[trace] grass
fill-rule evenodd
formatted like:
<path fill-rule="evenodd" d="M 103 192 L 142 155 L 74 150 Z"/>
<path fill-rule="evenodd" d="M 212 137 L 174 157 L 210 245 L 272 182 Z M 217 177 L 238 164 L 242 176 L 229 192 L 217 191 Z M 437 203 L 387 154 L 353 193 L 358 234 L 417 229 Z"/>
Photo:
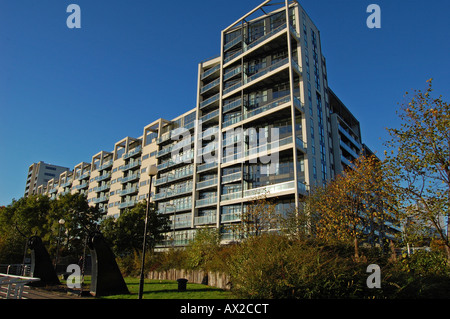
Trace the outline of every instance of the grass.
<path fill-rule="evenodd" d="M 187 283 L 186 291 L 182 292 L 178 292 L 178 285 L 177 281 L 165 280 L 150 280 L 144 280 L 143 299 L 232 299 L 234 295 L 229 291 L 223 290 L 219 288 L 212 287 L 205 285 L 193 283 Z M 131 294 L 98 297 L 102 299 L 138 299 L 139 282 L 139 278 L 127 277 L 124 279 Z M 90 283 L 90 277 L 86 276 L 84 279 L 84 286 L 89 287 Z"/>

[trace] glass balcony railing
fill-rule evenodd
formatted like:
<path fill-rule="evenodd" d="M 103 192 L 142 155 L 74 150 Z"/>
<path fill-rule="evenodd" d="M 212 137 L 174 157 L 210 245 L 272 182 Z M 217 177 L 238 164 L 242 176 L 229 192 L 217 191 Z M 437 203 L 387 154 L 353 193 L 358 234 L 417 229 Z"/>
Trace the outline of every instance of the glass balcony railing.
<path fill-rule="evenodd" d="M 163 205 L 159 208 L 158 213 L 163 214 L 174 213 L 182 211 L 191 210 L 192 208 L 192 204 L 189 200 L 188 202 L 181 204 L 171 204 L 171 203 Z"/>
<path fill-rule="evenodd" d="M 209 83 L 201 88 L 200 93 L 203 94 L 209 90 L 219 85 L 220 83 L 220 78 L 219 78 L 215 80 L 210 83 Z"/>
<path fill-rule="evenodd" d="M 196 200 L 196 207 L 208 206 L 212 205 L 216 205 L 217 203 L 217 197 L 215 196 L 213 197 L 211 197 L 203 199 Z"/>
<path fill-rule="evenodd" d="M 110 184 L 106 184 L 101 186 L 95 187 L 94 187 L 93 191 L 96 192 L 101 192 L 106 190 L 110 188 Z"/>
<path fill-rule="evenodd" d="M 175 196 L 181 195 L 192 192 L 192 186 L 188 186 L 184 187 L 180 187 L 173 189 L 168 189 L 160 193 L 155 194 L 153 198 L 154 200 L 158 200 L 168 198 Z"/>
<path fill-rule="evenodd" d="M 221 195 L 221 201 L 231 200 L 234 199 L 238 199 L 242 198 L 242 190 L 238 190 L 238 191 L 232 193 L 224 194 Z"/>
<path fill-rule="evenodd" d="M 66 182 L 61 184 L 61 187 L 70 187 L 72 184 L 72 180 Z"/>
<path fill-rule="evenodd" d="M 241 82 L 237 82 L 237 83 L 231 86 L 224 89 L 223 91 L 223 95 L 227 95 L 226 94 L 231 92 L 241 87 L 242 85 L 242 83 Z"/>
<path fill-rule="evenodd" d="M 238 36 L 232 40 L 228 42 L 224 45 L 224 51 L 226 51 L 235 45 L 240 44 L 238 43 L 242 42 L 242 35 L 240 35 Z"/>
<path fill-rule="evenodd" d="M 134 206 L 137 204 L 137 200 L 133 199 L 134 200 L 130 200 L 120 203 L 119 205 L 119 209 L 122 209 Z"/>
<path fill-rule="evenodd" d="M 109 196 L 100 196 L 102 197 L 94 198 L 93 197 L 93 202 L 97 204 L 98 203 L 104 202 L 109 200 Z"/>
<path fill-rule="evenodd" d="M 89 178 L 90 174 L 90 171 L 86 172 L 81 175 L 77 177 L 77 180 L 80 180 L 84 179 Z"/>
<path fill-rule="evenodd" d="M 107 179 L 111 177 L 111 173 L 107 173 L 96 177 L 95 180 L 99 182 Z"/>
<path fill-rule="evenodd" d="M 99 167 L 98 170 L 103 170 L 108 168 L 112 166 L 113 165 L 113 161 L 111 160 L 107 162 L 106 162 Z"/>
<path fill-rule="evenodd" d="M 213 224 L 216 223 L 217 217 L 216 219 L 216 215 L 209 215 L 205 216 L 202 216 L 194 217 L 194 224 L 197 225 Z"/>
<path fill-rule="evenodd" d="M 245 51 L 247 51 L 254 47 L 255 47 L 259 44 L 268 39 L 279 32 L 285 29 L 287 25 L 285 22 L 284 24 L 283 24 L 272 30 L 266 34 L 256 39 L 250 43 L 246 45 Z"/>
<path fill-rule="evenodd" d="M 259 114 L 283 104 L 290 102 L 290 94 L 286 96 L 282 97 L 268 103 L 260 106 L 245 113 L 243 119 L 247 119 Z"/>
<path fill-rule="evenodd" d="M 293 142 L 292 137 L 293 136 L 289 136 L 269 143 L 264 143 L 258 146 L 252 147 L 244 151 L 239 151 L 239 152 L 224 156 L 222 159 L 223 163 L 228 163 L 233 161 L 242 159 L 246 157 L 256 155 L 260 153 L 269 151 L 285 145 L 287 145 Z"/>
<path fill-rule="evenodd" d="M 242 213 L 240 212 L 233 212 L 235 213 L 231 213 L 221 214 L 221 222 L 225 222 L 240 221 L 242 217 Z"/>
<path fill-rule="evenodd" d="M 242 66 L 239 66 L 226 72 L 223 76 L 223 81 L 226 81 L 236 75 L 240 74 L 242 71 Z"/>
<path fill-rule="evenodd" d="M 285 58 L 267 67 L 260 70 L 256 73 L 248 77 L 245 83 L 246 84 L 256 80 L 257 79 L 283 66 L 288 64 L 289 59 L 287 58 Z"/>
<path fill-rule="evenodd" d="M 76 188 L 74 189 L 78 190 L 83 189 L 88 187 L 88 183 L 83 183 L 74 187 Z"/>
<path fill-rule="evenodd" d="M 211 179 L 199 182 L 197 182 L 196 187 L 196 189 L 202 189 L 208 187 L 217 185 L 218 180 L 217 178 L 213 178 Z"/>
<path fill-rule="evenodd" d="M 223 113 L 225 113 L 236 108 L 241 106 L 242 104 L 242 100 L 240 97 L 239 99 L 235 100 L 232 102 L 225 104 L 222 109 Z"/>
<path fill-rule="evenodd" d="M 218 109 L 205 115 L 201 117 L 200 116 L 200 121 L 203 123 L 207 122 L 207 121 L 216 117 L 218 117 L 219 113 L 219 110 Z"/>
<path fill-rule="evenodd" d="M 217 162 L 214 161 L 214 162 L 205 163 L 197 166 L 197 172 L 202 172 L 206 171 L 210 169 L 217 168 Z"/>
<path fill-rule="evenodd" d="M 141 161 L 139 159 L 138 161 L 132 162 L 128 164 L 121 167 L 121 170 L 124 171 L 129 170 L 133 168 L 138 167 L 141 165 Z"/>
<path fill-rule="evenodd" d="M 136 193 L 139 191 L 139 187 L 138 186 L 134 186 L 134 187 L 127 188 L 123 190 L 121 190 L 119 194 L 121 195 L 119 196 L 123 196 L 131 194 Z"/>
<path fill-rule="evenodd" d="M 140 173 L 135 173 L 137 174 L 128 175 L 130 176 L 122 177 L 120 180 L 120 182 L 123 184 L 127 182 L 135 180 L 140 178 Z"/>
<path fill-rule="evenodd" d="M 201 102 L 200 103 L 200 108 L 206 107 L 207 106 L 219 100 L 220 94 L 219 92 L 218 94 L 216 94 L 209 98 Z"/>
<path fill-rule="evenodd" d="M 241 180 L 242 176 L 242 172 L 239 171 L 234 173 L 222 176 L 221 181 L 222 185 L 223 184 L 229 183 Z"/>
<path fill-rule="evenodd" d="M 135 147 L 133 150 L 132 150 L 128 152 L 123 155 L 123 159 L 127 159 L 136 155 L 140 154 L 142 150 L 142 147 L 140 146 Z"/>
<path fill-rule="evenodd" d="M 230 126 L 243 120 L 242 115 L 238 115 L 230 119 L 223 122 L 222 127 L 223 128 Z"/>
<path fill-rule="evenodd" d="M 225 64 L 233 60 L 243 53 L 257 46 L 266 40 L 270 38 L 283 30 L 287 27 L 287 26 L 286 22 L 278 27 L 272 30 L 266 34 L 258 38 L 247 44 L 244 44 L 244 48 L 228 55 L 224 60 L 224 64 Z"/>
<path fill-rule="evenodd" d="M 270 185 L 258 188 L 246 190 L 243 193 L 243 197 L 251 197 L 260 195 L 265 194 L 272 194 L 277 193 L 282 191 L 291 190 L 295 189 L 295 181 L 289 181 L 287 182 L 280 183 L 278 184 Z"/>
<path fill-rule="evenodd" d="M 220 64 L 216 66 L 211 68 L 203 73 L 201 77 L 202 80 L 206 78 L 217 71 L 220 70 Z"/>

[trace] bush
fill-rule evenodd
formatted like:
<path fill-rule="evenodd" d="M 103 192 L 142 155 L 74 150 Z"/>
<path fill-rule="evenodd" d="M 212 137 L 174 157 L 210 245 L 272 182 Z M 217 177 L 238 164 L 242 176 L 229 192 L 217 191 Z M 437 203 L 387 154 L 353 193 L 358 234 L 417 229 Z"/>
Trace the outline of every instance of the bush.
<path fill-rule="evenodd" d="M 356 276 L 361 270 L 362 266 L 354 262 L 349 258 L 342 258 L 336 251 L 325 246 L 321 247 L 311 242 L 297 240 L 292 241 L 283 236 L 273 234 L 250 238 L 238 246 L 234 255 L 229 259 L 228 268 L 233 282 L 234 292 L 241 298 L 330 298 L 353 297 L 363 290 L 363 276 Z M 338 246 L 338 250 L 343 248 Z"/>

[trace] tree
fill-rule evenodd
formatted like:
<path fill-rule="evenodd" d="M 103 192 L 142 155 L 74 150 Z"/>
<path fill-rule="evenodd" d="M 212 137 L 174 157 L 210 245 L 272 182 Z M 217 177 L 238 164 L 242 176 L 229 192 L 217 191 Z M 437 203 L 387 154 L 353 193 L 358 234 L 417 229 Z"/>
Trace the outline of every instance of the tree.
<path fill-rule="evenodd" d="M 192 268 L 200 268 L 207 269 L 211 261 L 220 249 L 220 233 L 219 229 L 215 228 L 199 228 L 196 232 L 194 239 L 190 242 L 186 250 L 187 255 L 188 259 L 188 265 Z"/>
<path fill-rule="evenodd" d="M 278 228 L 279 224 L 279 219 L 276 212 L 276 204 L 272 200 L 268 199 L 266 193 L 256 197 L 249 202 L 245 207 L 241 217 L 241 222 L 235 225 L 233 231 L 245 238 L 252 236 L 258 236 L 265 232 Z"/>
<path fill-rule="evenodd" d="M 29 237 L 36 234 L 41 236 L 45 233 L 48 211 L 50 207 L 50 199 L 46 196 L 29 196 L 17 200 L 13 200 L 11 204 L 5 207 L 0 210 L 0 260 L 4 263 L 22 263 L 25 251 L 26 243 Z"/>
<path fill-rule="evenodd" d="M 385 152 L 389 170 L 392 176 L 396 178 L 398 193 L 402 200 L 402 209 L 404 219 L 409 221 L 410 225 L 420 226 L 422 231 L 415 229 L 414 234 L 426 234 L 424 227 L 433 226 L 437 237 L 445 244 L 447 255 L 450 261 L 450 249 L 448 221 L 449 216 L 450 188 L 450 111 L 449 104 L 443 101 L 442 96 L 432 97 L 432 79 L 427 81 L 429 87 L 424 91 L 416 90 L 411 93 L 406 92 L 405 101 L 400 106 L 398 113 L 401 123 L 401 128 L 388 128 L 391 139 L 385 144 L 391 152 Z"/>
<path fill-rule="evenodd" d="M 325 187 L 318 187 L 311 192 L 308 202 L 308 209 L 317 222 L 314 226 L 314 230 L 319 240 L 328 241 L 337 241 L 353 243 L 356 261 L 359 257 L 359 242 L 364 241 L 374 244 L 375 240 L 384 232 L 384 226 L 387 221 L 393 222 L 392 217 L 397 210 L 396 199 L 393 195 L 391 180 L 386 175 L 381 162 L 374 156 L 361 156 L 354 161 L 353 166 L 338 176 Z"/>
<path fill-rule="evenodd" d="M 131 209 L 125 210 L 117 219 L 110 217 L 102 221 L 100 228 L 106 239 L 111 243 L 116 254 L 121 255 L 140 252 L 142 248 L 146 207 L 146 202 L 144 201 L 139 203 Z M 163 233 L 170 230 L 168 215 L 157 214 L 154 202 L 149 204 L 149 208 L 147 232 L 147 247 L 153 249 L 157 243 L 163 239 Z"/>
<path fill-rule="evenodd" d="M 43 239 L 53 244 L 51 245 L 52 249 L 57 243 L 59 231 L 58 230 L 60 226 L 58 221 L 63 218 L 65 222 L 63 226 L 64 230 L 64 238 L 66 254 L 77 258 L 83 254 L 86 238 L 90 231 L 96 230 L 103 214 L 95 207 L 88 204 L 86 195 L 78 193 L 74 194 L 66 194 L 50 202 L 50 208 L 47 214 L 46 234 Z"/>

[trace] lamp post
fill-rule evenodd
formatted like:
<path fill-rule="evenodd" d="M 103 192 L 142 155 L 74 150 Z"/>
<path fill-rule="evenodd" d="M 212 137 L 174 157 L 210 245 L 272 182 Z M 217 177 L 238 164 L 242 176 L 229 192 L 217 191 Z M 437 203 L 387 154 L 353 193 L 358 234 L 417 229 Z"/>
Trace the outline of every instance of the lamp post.
<path fill-rule="evenodd" d="M 65 222 L 65 220 L 61 218 L 58 222 L 59 224 L 58 236 L 57 245 L 55 261 L 55 270 L 56 270 L 58 259 L 58 255 L 60 243 L 60 239 L 61 229 Z"/>
<path fill-rule="evenodd" d="M 143 292 L 144 276 L 144 269 L 145 255 L 146 247 L 147 227 L 148 221 L 149 205 L 151 197 L 151 191 L 152 179 L 157 173 L 157 167 L 154 165 L 150 165 L 152 166 L 147 167 L 147 175 L 148 173 L 150 179 L 149 186 L 149 190 L 145 216 L 144 233 L 143 243 L 142 254 L 142 259 L 140 275 L 139 290 L 138 299 L 142 299 Z"/>

